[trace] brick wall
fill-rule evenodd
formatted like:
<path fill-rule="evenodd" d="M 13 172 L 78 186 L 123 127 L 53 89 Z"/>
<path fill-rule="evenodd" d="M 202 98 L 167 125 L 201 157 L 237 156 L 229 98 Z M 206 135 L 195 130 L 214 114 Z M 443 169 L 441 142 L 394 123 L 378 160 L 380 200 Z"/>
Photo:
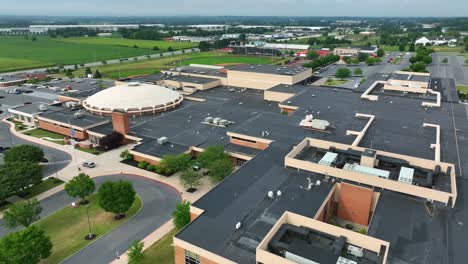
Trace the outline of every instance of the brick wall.
<path fill-rule="evenodd" d="M 267 143 L 259 142 L 251 142 L 238 139 L 232 138 L 231 136 L 230 143 L 234 144 L 248 147 L 262 150 L 266 149 L 268 146 L 268 144 Z"/>
<path fill-rule="evenodd" d="M 142 157 L 137 155 L 133 155 L 135 161 L 139 162 L 141 161 L 145 161 L 153 165 L 159 165 L 159 161 L 154 160 L 147 158 Z"/>
<path fill-rule="evenodd" d="M 48 122 L 41 120 L 39 120 L 39 127 L 42 129 L 60 134 L 70 137 L 70 128 L 61 126 Z M 79 131 L 75 130 L 75 139 L 82 140 L 84 140 L 88 138 L 87 132 L 83 131 Z"/>
<path fill-rule="evenodd" d="M 128 134 L 130 131 L 129 122 L 129 118 L 127 113 L 113 112 L 111 116 L 112 116 L 112 121 L 113 129 L 118 132 L 124 135 Z"/>
<path fill-rule="evenodd" d="M 175 264 L 185 264 L 185 249 L 178 246 L 174 246 L 174 254 Z M 218 263 L 211 260 L 202 256 L 200 256 L 200 263 L 203 264 L 218 264 Z M 197 252 L 192 252 L 195 253 Z"/>
<path fill-rule="evenodd" d="M 349 221 L 359 224 L 367 226 L 369 223 L 369 219 L 371 211 L 372 198 L 373 192 L 371 189 L 366 188 L 350 184 L 342 183 L 337 214 L 338 218 Z"/>

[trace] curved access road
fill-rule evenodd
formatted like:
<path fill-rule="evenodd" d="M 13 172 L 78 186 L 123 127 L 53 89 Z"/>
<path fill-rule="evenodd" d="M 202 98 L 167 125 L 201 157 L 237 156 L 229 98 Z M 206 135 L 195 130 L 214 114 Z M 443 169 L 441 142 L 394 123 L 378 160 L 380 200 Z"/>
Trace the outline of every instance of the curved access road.
<path fill-rule="evenodd" d="M 34 145 L 39 147 L 44 150 L 45 158 L 49 160 L 50 164 L 43 166 L 43 177 L 53 176 L 57 172 L 63 169 L 70 163 L 72 158 L 69 153 L 53 148 L 40 144 L 26 140 L 22 138 L 16 136 L 10 132 L 10 124 L 0 121 L 0 146 L 9 147 L 13 145 L 18 145 L 25 144 Z M 0 154 L 0 164 L 3 163 L 3 154 Z"/>
<path fill-rule="evenodd" d="M 113 175 L 101 176 L 93 178 L 96 183 L 97 189 L 104 181 L 116 181 L 121 179 L 132 182 L 134 187 L 142 202 L 142 207 L 138 214 L 109 233 L 98 239 L 62 262 L 63 263 L 109 263 L 115 258 L 117 253 L 120 255 L 126 251 L 134 240 L 141 240 L 165 223 L 171 219 L 171 215 L 176 205 L 181 199 L 179 192 L 175 189 L 165 184 L 140 176 L 121 174 L 123 175 Z M 76 199 L 69 197 L 63 190 L 45 199 L 40 201 L 43 211 L 41 214 L 41 219 L 67 206 Z M 7 229 L 2 224 L 4 220 L 0 220 L 0 237 L 12 231 Z"/>

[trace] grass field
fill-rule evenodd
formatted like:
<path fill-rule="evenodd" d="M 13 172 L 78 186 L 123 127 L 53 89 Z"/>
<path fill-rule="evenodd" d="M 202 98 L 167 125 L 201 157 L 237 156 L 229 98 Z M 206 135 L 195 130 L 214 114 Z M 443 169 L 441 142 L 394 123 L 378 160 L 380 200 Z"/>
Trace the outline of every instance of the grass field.
<path fill-rule="evenodd" d="M 45 180 L 44 180 L 40 183 L 31 187 L 28 190 L 28 194 L 22 197 L 25 199 L 29 199 L 60 185 L 63 184 L 63 181 L 55 179 L 56 178 L 50 178 Z"/>
<path fill-rule="evenodd" d="M 40 263 L 58 263 L 93 241 L 83 239 L 88 233 L 88 226 L 86 214 L 86 206 L 79 206 L 76 208 L 66 207 L 43 219 L 36 223 L 37 226 L 44 230 L 51 239 L 53 246 L 52 253 L 50 257 Z M 117 221 L 113 219 L 114 214 L 107 213 L 99 207 L 97 195 L 95 195 L 88 199 L 91 201 L 89 211 L 92 232 L 97 235 L 96 240 L 111 230 L 119 226 L 126 220 L 136 214 L 142 206 L 141 200 L 137 197 L 134 203 L 124 219 Z"/>
<path fill-rule="evenodd" d="M 43 138 L 45 137 L 53 139 L 58 139 L 56 140 L 48 140 L 48 141 L 59 144 L 63 145 L 64 143 L 63 138 L 64 140 L 64 136 L 60 134 L 38 128 L 28 131 L 24 132 L 24 134 L 38 138 Z"/>
<path fill-rule="evenodd" d="M 327 85 L 333 86 L 338 85 L 340 85 L 348 82 L 348 80 L 334 79 L 330 78 L 324 83 Z"/>
<path fill-rule="evenodd" d="M 173 237 L 178 232 L 175 228 L 166 235 L 154 244 L 144 251 L 142 260 L 139 264 L 151 264 L 155 263 L 174 264 L 174 250 L 172 244 Z"/>
<path fill-rule="evenodd" d="M 468 94 L 468 85 L 457 85 L 456 87 L 458 91 L 462 92 L 463 93 Z"/>
<path fill-rule="evenodd" d="M 183 42 L 171 42 L 167 41 L 147 40 L 141 40 L 118 38 L 114 38 L 92 37 L 81 37 L 77 38 L 63 38 L 59 39 L 59 41 L 71 43 L 85 44 L 102 45 L 114 45 L 128 47 L 134 47 L 135 44 L 138 48 L 151 49 L 158 46 L 159 50 L 157 51 L 167 51 L 168 48 L 171 47 L 176 50 L 181 49 L 185 49 L 197 47 L 199 43 Z"/>
<path fill-rule="evenodd" d="M 137 75 L 158 73 L 163 70 L 178 66 L 180 64 L 184 65 L 195 64 L 207 64 L 211 65 L 218 64 L 239 64 L 243 63 L 262 64 L 267 64 L 272 63 L 272 57 L 238 56 L 224 53 L 210 52 L 197 53 L 185 54 L 180 56 L 170 57 L 166 57 L 155 59 L 142 60 L 117 64 L 101 66 L 97 67 L 104 77 L 111 78 L 120 78 Z M 84 69 L 81 69 L 74 73 L 77 76 L 84 75 Z M 281 58 L 273 57 L 273 63 L 277 62 L 281 60 Z M 94 67 L 91 71 L 95 71 Z"/>
<path fill-rule="evenodd" d="M 104 38 L 100 39 L 92 38 L 72 38 L 68 39 L 60 38 L 52 38 L 45 36 L 39 36 L 35 42 L 22 36 L 2 36 L 0 39 L 0 72 L 42 67 L 49 67 L 61 64 L 75 64 L 136 56 L 145 55 L 152 53 L 163 52 L 170 46 L 177 49 L 195 45 L 192 43 L 177 43 L 177 45 L 171 42 L 159 41 L 128 40 L 117 38 Z M 141 43 L 138 48 L 133 48 L 133 44 L 129 43 Z M 153 46 L 157 46 L 161 49 L 157 51 L 152 50 Z"/>
<path fill-rule="evenodd" d="M 463 50 L 463 48 L 461 47 L 456 47 L 440 46 L 432 46 L 434 47 L 430 47 L 434 49 L 434 51 L 439 52 L 459 52 Z"/>

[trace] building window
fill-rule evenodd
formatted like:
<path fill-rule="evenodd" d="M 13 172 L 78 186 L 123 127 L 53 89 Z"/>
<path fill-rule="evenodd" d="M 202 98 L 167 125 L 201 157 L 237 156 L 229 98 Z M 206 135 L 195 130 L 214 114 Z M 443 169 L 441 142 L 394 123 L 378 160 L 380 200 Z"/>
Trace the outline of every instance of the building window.
<path fill-rule="evenodd" d="M 185 264 L 200 264 L 200 259 L 199 255 L 198 255 L 187 250 L 185 250 Z"/>

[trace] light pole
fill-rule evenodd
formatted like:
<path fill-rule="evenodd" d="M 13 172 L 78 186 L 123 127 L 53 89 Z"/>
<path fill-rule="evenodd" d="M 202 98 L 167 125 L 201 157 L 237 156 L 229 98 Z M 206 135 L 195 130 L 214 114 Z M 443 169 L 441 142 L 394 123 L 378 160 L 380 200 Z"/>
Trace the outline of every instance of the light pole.
<path fill-rule="evenodd" d="M 90 205 L 89 203 L 86 207 L 87 220 L 88 222 L 89 232 L 87 236 L 84 238 L 87 240 L 91 240 L 95 238 L 96 236 L 96 235 L 92 233 L 91 228 L 90 220 L 89 215 L 89 209 Z"/>

